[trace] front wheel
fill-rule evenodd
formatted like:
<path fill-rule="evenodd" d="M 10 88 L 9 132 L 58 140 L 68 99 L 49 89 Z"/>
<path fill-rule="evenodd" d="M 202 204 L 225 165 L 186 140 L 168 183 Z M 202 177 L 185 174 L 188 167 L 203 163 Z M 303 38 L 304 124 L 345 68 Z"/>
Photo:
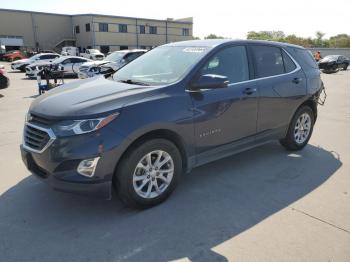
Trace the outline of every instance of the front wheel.
<path fill-rule="evenodd" d="M 281 139 L 280 142 L 287 150 L 300 150 L 305 147 L 308 142 L 310 138 L 312 133 L 315 120 L 314 114 L 312 110 L 309 106 L 301 106 L 297 111 L 293 117 L 286 135 L 285 138 Z"/>
<path fill-rule="evenodd" d="M 123 202 L 130 206 L 138 208 L 148 208 L 163 202 L 172 192 L 177 184 L 182 172 L 182 161 L 180 152 L 172 142 L 164 139 L 151 139 L 131 148 L 123 158 L 118 166 L 114 181 L 119 195 Z"/>
<path fill-rule="evenodd" d="M 343 67 L 344 72 L 346 69 L 347 71 L 348 65 L 348 64 L 345 64 Z"/>

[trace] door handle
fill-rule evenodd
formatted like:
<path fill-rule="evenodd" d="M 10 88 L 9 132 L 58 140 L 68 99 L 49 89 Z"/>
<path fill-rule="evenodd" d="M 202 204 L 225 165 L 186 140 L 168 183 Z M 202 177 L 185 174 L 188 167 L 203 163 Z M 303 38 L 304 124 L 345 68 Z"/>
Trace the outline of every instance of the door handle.
<path fill-rule="evenodd" d="M 244 94 L 249 95 L 250 95 L 256 92 L 258 90 L 255 88 L 246 88 L 243 92 Z"/>
<path fill-rule="evenodd" d="M 302 80 L 302 78 L 293 78 L 292 82 L 295 84 L 299 84 Z"/>

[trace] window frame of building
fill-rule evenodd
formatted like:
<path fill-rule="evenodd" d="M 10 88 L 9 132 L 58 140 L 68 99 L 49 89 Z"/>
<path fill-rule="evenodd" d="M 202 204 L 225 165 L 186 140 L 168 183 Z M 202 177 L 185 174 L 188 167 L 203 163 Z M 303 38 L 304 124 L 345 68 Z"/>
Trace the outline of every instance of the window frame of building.
<path fill-rule="evenodd" d="M 157 34 L 157 26 L 149 26 L 149 34 Z"/>
<path fill-rule="evenodd" d="M 91 31 L 91 27 L 90 23 L 86 23 L 85 26 L 85 28 L 86 32 L 90 32 Z"/>
<path fill-rule="evenodd" d="M 190 36 L 190 29 L 188 28 L 182 28 L 182 36 Z"/>
<path fill-rule="evenodd" d="M 127 33 L 128 31 L 128 29 L 127 24 L 120 24 L 118 25 L 119 33 Z"/>
<path fill-rule="evenodd" d="M 74 29 L 75 33 L 75 34 L 79 34 L 80 32 L 80 26 L 78 25 L 76 25 Z"/>
<path fill-rule="evenodd" d="M 139 33 L 142 34 L 146 34 L 146 26 L 144 25 L 139 25 Z"/>
<path fill-rule="evenodd" d="M 108 24 L 109 23 L 99 23 L 99 32 L 108 32 L 109 31 Z"/>

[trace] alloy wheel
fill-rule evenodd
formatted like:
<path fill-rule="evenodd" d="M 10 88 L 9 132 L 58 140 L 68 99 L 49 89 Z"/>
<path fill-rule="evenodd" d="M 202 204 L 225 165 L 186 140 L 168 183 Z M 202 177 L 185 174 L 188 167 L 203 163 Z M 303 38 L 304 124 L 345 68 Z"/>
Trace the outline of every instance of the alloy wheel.
<path fill-rule="evenodd" d="M 133 176 L 133 187 L 135 191 L 140 197 L 148 199 L 158 197 L 167 189 L 171 182 L 174 174 L 174 162 L 171 156 L 166 152 L 162 150 L 157 150 L 146 154 L 147 155 L 143 156 L 136 166 Z"/>

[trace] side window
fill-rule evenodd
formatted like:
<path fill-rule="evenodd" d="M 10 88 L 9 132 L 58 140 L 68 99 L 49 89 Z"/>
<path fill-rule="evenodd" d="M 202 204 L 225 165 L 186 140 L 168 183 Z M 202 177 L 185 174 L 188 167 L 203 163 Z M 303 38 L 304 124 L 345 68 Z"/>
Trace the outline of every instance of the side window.
<path fill-rule="evenodd" d="M 63 64 L 66 64 L 71 63 L 71 59 L 69 58 L 65 60 L 61 63 Z"/>
<path fill-rule="evenodd" d="M 73 63 L 81 63 L 82 61 L 82 59 L 78 58 L 70 58 L 70 62 Z"/>
<path fill-rule="evenodd" d="M 138 57 L 139 55 L 139 53 L 135 52 L 134 53 L 130 53 L 125 56 L 124 59 L 124 60 L 128 63 L 132 61 Z"/>
<path fill-rule="evenodd" d="M 42 55 L 42 57 L 41 55 L 39 59 L 42 60 L 50 59 L 51 58 L 50 55 Z"/>
<path fill-rule="evenodd" d="M 296 66 L 294 62 L 293 61 L 286 52 L 282 50 L 283 60 L 284 62 L 285 72 L 288 73 L 296 69 Z"/>
<path fill-rule="evenodd" d="M 228 77 L 230 83 L 235 83 L 247 80 L 249 79 L 249 71 L 247 57 L 246 48 L 243 46 L 235 46 L 233 47 L 229 47 L 224 49 L 220 51 L 211 58 L 209 60 L 201 70 L 201 75 L 212 74 L 220 75 Z"/>
<path fill-rule="evenodd" d="M 267 46 L 252 46 L 252 49 L 254 54 L 256 69 L 256 77 L 258 78 L 272 76 L 282 74 L 284 73 L 284 69 L 283 60 L 282 56 L 281 49 L 277 47 Z"/>

